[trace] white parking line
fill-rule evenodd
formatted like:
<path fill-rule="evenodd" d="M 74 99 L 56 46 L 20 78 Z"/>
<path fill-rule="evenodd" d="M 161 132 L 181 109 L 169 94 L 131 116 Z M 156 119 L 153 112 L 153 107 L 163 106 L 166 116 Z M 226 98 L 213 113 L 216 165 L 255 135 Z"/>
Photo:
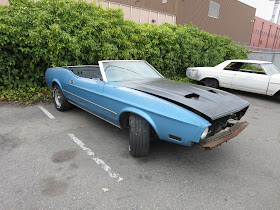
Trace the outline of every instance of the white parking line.
<path fill-rule="evenodd" d="M 37 106 L 51 119 L 55 119 L 55 117 L 43 107 L 41 106 Z"/>
<path fill-rule="evenodd" d="M 68 134 L 69 137 L 89 155 L 99 166 L 100 164 L 102 168 L 108 173 L 110 177 L 116 179 L 117 182 L 119 182 L 123 180 L 119 175 L 113 172 L 112 171 L 111 167 L 105 164 L 105 162 L 99 158 L 95 157 L 95 153 L 90 149 L 86 147 L 85 146 L 83 142 L 76 137 L 75 136 L 74 134 Z"/>

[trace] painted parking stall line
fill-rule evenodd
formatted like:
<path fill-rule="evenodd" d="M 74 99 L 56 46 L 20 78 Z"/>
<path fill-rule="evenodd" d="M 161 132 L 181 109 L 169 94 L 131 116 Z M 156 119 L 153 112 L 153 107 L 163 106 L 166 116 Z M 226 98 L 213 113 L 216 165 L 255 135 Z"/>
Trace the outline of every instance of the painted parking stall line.
<path fill-rule="evenodd" d="M 80 147 L 85 151 L 92 159 L 93 160 L 99 165 L 108 173 L 110 177 L 115 179 L 118 183 L 119 182 L 123 180 L 123 178 L 119 176 L 119 174 L 114 173 L 111 168 L 111 167 L 106 164 L 102 159 L 96 157 L 94 152 L 90 149 L 84 146 L 86 145 L 73 134 L 68 134 L 69 137 Z"/>
<path fill-rule="evenodd" d="M 51 119 L 55 119 L 55 117 L 48 111 L 43 107 L 42 106 L 38 106 L 38 108 L 39 108 Z"/>

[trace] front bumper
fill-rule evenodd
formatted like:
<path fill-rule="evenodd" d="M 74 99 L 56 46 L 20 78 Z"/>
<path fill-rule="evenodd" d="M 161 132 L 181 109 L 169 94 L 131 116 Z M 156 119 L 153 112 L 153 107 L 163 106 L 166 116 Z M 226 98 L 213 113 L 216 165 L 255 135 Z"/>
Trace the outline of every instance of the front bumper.
<path fill-rule="evenodd" d="M 235 137 L 247 127 L 249 123 L 247 121 L 239 123 L 239 122 L 236 123 L 229 129 L 219 133 L 206 139 L 202 142 L 200 143 L 204 144 L 201 146 L 206 150 L 210 150 Z"/>

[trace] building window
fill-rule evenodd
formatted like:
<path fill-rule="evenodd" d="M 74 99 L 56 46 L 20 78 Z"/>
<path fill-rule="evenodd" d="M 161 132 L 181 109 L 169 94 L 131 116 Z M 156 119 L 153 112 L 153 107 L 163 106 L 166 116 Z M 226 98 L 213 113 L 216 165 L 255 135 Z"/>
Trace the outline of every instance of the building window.
<path fill-rule="evenodd" d="M 167 0 L 162 0 L 162 3 L 167 3 Z"/>
<path fill-rule="evenodd" d="M 217 18 L 218 20 L 219 14 L 220 4 L 211 0 L 210 0 L 209 9 L 208 16 L 210 17 Z"/>

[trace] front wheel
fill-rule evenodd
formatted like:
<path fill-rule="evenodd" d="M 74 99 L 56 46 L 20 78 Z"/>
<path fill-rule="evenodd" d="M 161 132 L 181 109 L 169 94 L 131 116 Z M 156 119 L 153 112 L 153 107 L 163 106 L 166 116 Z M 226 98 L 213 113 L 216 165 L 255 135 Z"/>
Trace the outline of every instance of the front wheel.
<path fill-rule="evenodd" d="M 130 130 L 129 149 L 130 152 L 133 157 L 140 157 L 147 156 L 149 152 L 150 144 L 150 126 L 148 122 L 144 119 L 138 115 L 131 113 L 129 119 Z"/>
<path fill-rule="evenodd" d="M 219 86 L 219 84 L 217 80 L 215 79 L 208 78 L 204 80 L 204 85 L 210 87 L 214 88 L 218 88 Z"/>
<path fill-rule="evenodd" d="M 67 100 L 63 94 L 61 89 L 56 83 L 53 87 L 53 102 L 55 106 L 56 109 L 60 111 L 65 111 L 71 109 L 72 106 Z"/>

